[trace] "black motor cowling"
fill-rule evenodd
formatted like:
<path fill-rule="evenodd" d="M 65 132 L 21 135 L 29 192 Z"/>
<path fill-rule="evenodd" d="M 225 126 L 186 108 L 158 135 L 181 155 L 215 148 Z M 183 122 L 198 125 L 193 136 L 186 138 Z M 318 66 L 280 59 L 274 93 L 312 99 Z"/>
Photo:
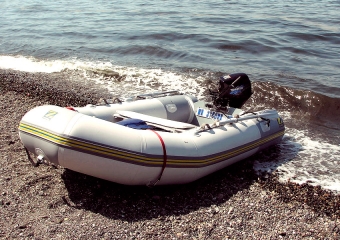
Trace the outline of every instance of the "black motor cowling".
<path fill-rule="evenodd" d="M 248 76 L 244 73 L 235 73 L 229 75 L 220 77 L 218 91 L 217 93 L 213 93 L 213 97 L 214 105 L 221 108 L 229 106 L 235 108 L 241 108 L 245 102 L 249 99 L 252 94 L 251 83 Z"/>

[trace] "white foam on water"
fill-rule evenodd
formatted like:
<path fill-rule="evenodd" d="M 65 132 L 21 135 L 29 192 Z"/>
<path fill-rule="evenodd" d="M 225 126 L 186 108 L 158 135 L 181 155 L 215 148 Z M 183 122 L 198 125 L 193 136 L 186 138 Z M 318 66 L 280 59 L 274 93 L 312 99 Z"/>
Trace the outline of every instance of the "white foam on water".
<path fill-rule="evenodd" d="M 84 61 L 76 59 L 64 60 L 39 60 L 32 57 L 16 56 L 0 56 L 0 68 L 6 69 L 10 69 L 28 72 L 40 72 L 47 73 L 60 72 L 64 70 L 78 70 L 83 71 L 83 75 L 84 81 L 93 81 L 107 89 L 114 95 L 126 97 L 136 94 L 165 91 L 176 90 L 202 98 L 205 90 L 202 86 L 203 78 L 201 77 L 193 77 L 188 74 L 184 75 L 177 73 L 160 69 L 149 69 L 114 65 L 110 62 L 99 62 Z M 118 75 L 118 80 L 112 77 L 112 75 Z"/>
<path fill-rule="evenodd" d="M 104 85 L 112 94 L 122 96 L 126 96 L 143 93 L 158 92 L 174 90 L 178 90 L 185 93 L 194 95 L 199 98 L 203 97 L 203 93 L 206 89 L 201 86 L 204 79 L 200 77 L 196 78 L 190 76 L 172 72 L 170 71 L 164 71 L 161 69 L 147 69 L 132 67 L 111 66 L 110 69 L 118 74 L 123 77 L 123 81 L 112 81 L 112 79 L 104 76 L 99 76 L 99 78 L 93 79 L 98 83 Z"/>
<path fill-rule="evenodd" d="M 308 132 L 296 129 L 286 128 L 286 133 L 282 141 L 279 145 L 279 153 L 269 153 L 265 151 L 258 159 L 262 159 L 254 162 L 254 169 L 260 173 L 277 171 L 280 181 L 285 182 L 289 181 L 300 184 L 307 183 L 314 186 L 318 185 L 325 189 L 331 190 L 340 195 L 340 144 L 336 145 L 328 143 L 321 139 L 314 139 L 309 136 Z"/>
<path fill-rule="evenodd" d="M 66 61 L 58 60 L 54 60 L 44 61 L 36 59 L 32 57 L 16 56 L 0 56 L 0 68 L 6 69 L 10 69 L 28 72 L 44 72 L 46 73 L 59 72 L 66 68 L 73 69 L 75 68 L 74 64 L 65 62 Z"/>

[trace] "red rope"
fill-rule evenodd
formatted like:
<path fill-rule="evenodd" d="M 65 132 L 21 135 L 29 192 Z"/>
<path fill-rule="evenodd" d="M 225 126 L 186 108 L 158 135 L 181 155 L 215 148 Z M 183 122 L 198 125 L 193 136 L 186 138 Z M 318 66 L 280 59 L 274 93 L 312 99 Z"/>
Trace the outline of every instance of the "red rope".
<path fill-rule="evenodd" d="M 165 144 L 162 138 L 156 131 L 152 130 L 151 131 L 155 133 L 159 139 L 161 143 L 163 151 L 163 163 L 161 171 L 159 175 L 155 184 L 161 179 L 163 173 L 166 166 L 167 160 L 167 156 Z"/>

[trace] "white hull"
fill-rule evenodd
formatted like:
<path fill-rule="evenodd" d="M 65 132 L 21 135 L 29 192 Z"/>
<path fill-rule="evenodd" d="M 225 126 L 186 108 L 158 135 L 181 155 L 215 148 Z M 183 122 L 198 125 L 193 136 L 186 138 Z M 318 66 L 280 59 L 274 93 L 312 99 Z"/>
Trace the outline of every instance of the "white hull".
<path fill-rule="evenodd" d="M 49 161 L 75 171 L 122 184 L 132 185 L 165 184 L 181 184 L 191 182 L 250 156 L 263 149 L 280 141 L 284 133 L 284 126 L 281 119 L 275 110 L 268 110 L 258 113 L 266 117 L 266 121 L 252 114 L 245 115 L 238 122 L 223 124 L 223 121 L 235 121 L 224 117 L 217 124 L 214 119 L 199 117 L 196 110 L 204 105 L 203 101 L 199 103 L 195 98 L 183 95 L 177 95 L 101 106 L 90 106 L 78 108 L 74 112 L 68 109 L 50 105 L 37 107 L 28 112 L 23 118 L 19 127 L 19 135 L 25 147 L 30 151 Z M 116 123 L 124 118 L 129 118 L 125 115 L 136 116 L 152 125 L 169 131 L 133 129 Z M 240 109 L 230 109 L 231 113 L 238 113 Z M 203 124 L 208 124 L 205 129 L 199 128 Z"/>

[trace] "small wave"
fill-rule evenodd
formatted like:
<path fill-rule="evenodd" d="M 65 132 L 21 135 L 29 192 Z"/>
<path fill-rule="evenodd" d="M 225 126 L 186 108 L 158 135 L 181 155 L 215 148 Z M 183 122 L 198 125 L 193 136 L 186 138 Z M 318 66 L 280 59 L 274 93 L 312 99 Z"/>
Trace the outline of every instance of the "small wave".
<path fill-rule="evenodd" d="M 324 41 L 322 42 L 327 42 L 331 39 L 328 38 L 334 38 L 337 36 L 333 36 L 333 37 L 329 34 L 322 35 L 322 34 L 303 33 L 301 33 L 303 32 L 286 32 L 283 34 L 279 34 L 282 36 L 288 36 L 292 38 L 294 38 L 298 40 L 302 40 L 306 41 L 315 42 L 315 41 L 319 42 Z"/>
<path fill-rule="evenodd" d="M 159 46 L 149 46 L 136 45 L 132 46 L 124 47 L 117 48 L 113 51 L 126 56 L 127 54 L 132 55 L 139 55 L 156 56 L 163 59 L 176 58 L 185 58 L 186 54 L 185 53 L 176 51 L 169 48 L 163 48 Z"/>
<path fill-rule="evenodd" d="M 139 94 L 142 92 L 148 92 L 177 90 L 203 98 L 206 91 L 206 87 L 204 83 L 205 78 L 199 75 L 195 74 L 182 73 L 152 68 L 148 69 L 144 68 L 133 67 L 114 65 L 110 62 L 99 62 L 83 61 L 75 59 L 67 60 L 39 60 L 32 57 L 14 56 L 0 56 L 0 68 L 16 70 L 35 73 L 35 72 L 52 73 L 66 71 L 70 70 L 79 75 L 78 78 L 84 81 L 92 81 L 102 86 L 110 91 L 113 95 L 122 96 L 129 96 L 135 94 Z"/>
<path fill-rule="evenodd" d="M 86 77 L 91 79 L 105 86 L 113 95 L 125 97 L 144 92 L 157 92 L 173 90 L 179 90 L 182 92 L 194 95 L 199 98 L 203 98 L 206 91 L 206 87 L 204 83 L 205 79 L 202 77 L 197 77 L 194 73 L 193 75 L 187 74 L 183 74 L 170 71 L 166 71 L 161 69 L 151 69 L 131 67 L 116 66 L 112 66 L 109 68 L 105 68 L 99 69 L 99 68 L 88 70 L 86 73 Z"/>
<path fill-rule="evenodd" d="M 32 57 L 16 56 L 0 56 L 0 68 L 6 69 L 10 69 L 28 72 L 44 72 L 46 73 L 59 72 L 67 68 L 70 68 L 75 69 L 70 64 L 60 60 L 50 61 L 44 61 L 36 59 Z"/>
<path fill-rule="evenodd" d="M 251 99 L 251 106 L 256 106 L 260 107 L 265 101 L 268 107 L 272 107 L 282 111 L 290 111 L 300 121 L 305 121 L 310 122 L 330 128 L 340 130 L 340 98 L 334 98 L 308 90 L 296 89 L 290 87 L 282 86 L 268 82 L 254 82 L 253 87 L 255 93 Z"/>
<path fill-rule="evenodd" d="M 170 43 L 174 41 L 183 40 L 187 40 L 187 39 L 205 43 L 211 41 L 210 37 L 204 34 L 194 34 L 190 33 L 190 34 L 174 32 L 161 32 L 159 33 L 149 33 L 134 35 L 129 35 L 122 39 L 125 40 L 129 40 L 127 41 L 134 40 L 141 40 L 139 39 L 155 41 L 156 40 L 161 40 Z"/>
<path fill-rule="evenodd" d="M 257 40 L 237 41 L 237 42 L 225 40 L 217 41 L 210 44 L 210 47 L 218 49 L 224 51 L 242 51 L 255 54 L 263 54 L 268 52 L 272 53 L 277 51 L 276 47 L 275 46 L 275 42 L 264 39 L 261 39 Z"/>
<path fill-rule="evenodd" d="M 284 16 L 286 17 L 279 17 L 283 20 L 287 22 L 290 22 L 303 25 L 303 26 L 307 26 L 313 28 L 318 28 L 324 31 L 337 32 L 339 32 L 340 30 L 339 26 L 336 24 L 329 24 L 321 22 L 315 22 L 315 19 L 309 19 L 307 22 L 305 18 L 292 17 L 288 17 Z"/>
<path fill-rule="evenodd" d="M 324 188 L 340 193 L 340 173 L 339 168 L 340 160 L 340 145 L 331 144 L 326 142 L 322 139 L 308 137 L 308 132 L 287 127 L 285 136 L 281 144 L 278 145 L 278 151 L 272 152 L 268 150 L 263 152 L 257 156 L 257 159 L 254 164 L 254 169 L 259 173 L 276 171 L 280 175 L 280 180 L 284 182 L 289 181 L 294 182 L 299 184 L 306 183 L 313 185 L 319 185 Z"/>

